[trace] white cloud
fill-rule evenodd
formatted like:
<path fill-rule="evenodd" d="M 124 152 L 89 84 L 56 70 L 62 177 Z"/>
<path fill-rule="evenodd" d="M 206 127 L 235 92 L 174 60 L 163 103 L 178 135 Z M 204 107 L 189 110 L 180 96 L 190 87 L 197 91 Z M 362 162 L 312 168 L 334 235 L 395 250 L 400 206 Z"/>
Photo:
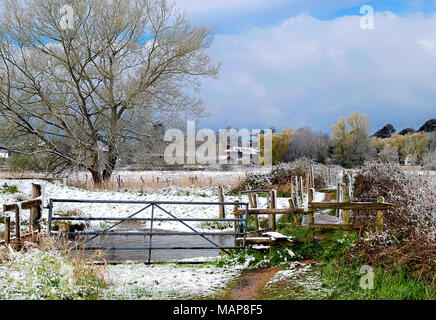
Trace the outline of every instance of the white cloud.
<path fill-rule="evenodd" d="M 428 18 L 418 15 L 400 18 L 390 13 L 378 13 L 375 18 L 375 30 L 363 30 L 359 28 L 360 16 L 346 16 L 327 21 L 321 21 L 306 15 L 295 17 L 269 28 L 253 28 L 241 34 L 216 35 L 210 54 L 223 63 L 222 76 L 218 81 L 205 81 L 203 95 L 208 110 L 215 114 L 215 118 L 206 124 L 232 125 L 244 127 L 275 125 L 279 127 L 295 127 L 306 125 L 327 130 L 339 116 L 358 111 L 369 115 L 375 128 L 389 121 L 397 124 L 400 130 L 402 126 L 419 125 L 430 116 L 434 117 L 436 101 L 436 16 Z"/>

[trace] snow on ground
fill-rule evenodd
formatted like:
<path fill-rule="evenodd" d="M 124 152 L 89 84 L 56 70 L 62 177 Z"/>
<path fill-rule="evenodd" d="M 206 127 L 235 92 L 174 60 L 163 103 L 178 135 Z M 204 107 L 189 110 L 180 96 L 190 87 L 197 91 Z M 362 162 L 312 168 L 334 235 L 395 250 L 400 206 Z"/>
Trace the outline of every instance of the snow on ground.
<path fill-rule="evenodd" d="M 17 252 L 9 251 L 9 257 L 3 256 L 4 261 L 0 265 L 0 300 L 11 299 L 15 300 L 76 299 L 90 298 L 117 299 L 202 299 L 219 295 L 222 291 L 233 280 L 240 275 L 241 268 L 218 267 L 211 265 L 178 265 L 174 264 L 154 265 L 149 265 L 129 263 L 107 266 L 99 271 L 106 284 L 105 288 L 99 280 L 77 279 L 78 273 L 74 271 L 74 267 L 68 259 L 54 251 L 41 251 L 37 249 L 31 249 L 26 252 Z M 6 249 L 2 247 L 0 251 L 0 255 L 5 253 Z"/>
<path fill-rule="evenodd" d="M 215 296 L 221 292 L 228 284 L 231 281 L 240 275 L 240 270 L 235 268 L 222 268 L 210 265 L 176 265 L 172 264 L 158 265 L 131 264 L 127 263 L 126 264 L 107 266 L 107 272 L 110 284 L 105 294 L 105 299 L 127 299 L 131 300 L 140 299 L 202 299 Z"/>
<path fill-rule="evenodd" d="M 132 191 L 98 190 L 88 190 L 71 187 L 65 187 L 59 182 L 51 183 L 38 180 L 0 180 L 0 186 L 5 184 L 17 186 L 19 192 L 14 194 L 0 194 L 0 203 L 13 203 L 31 198 L 31 183 L 38 183 L 43 185 L 44 195 L 44 206 L 47 206 L 49 198 L 63 199 L 108 200 L 152 201 L 212 202 L 218 202 L 218 196 L 217 189 L 212 187 L 203 188 L 189 187 L 171 187 L 157 190 L 151 189 L 144 192 Z M 68 214 L 73 216 L 94 217 L 126 217 L 141 209 L 146 205 L 128 204 L 90 204 L 68 203 L 54 203 L 54 215 L 63 215 Z M 162 208 L 179 218 L 218 218 L 219 207 L 215 205 L 191 205 L 162 205 Z M 155 222 L 154 227 L 161 230 L 190 231 L 188 227 L 179 222 Z M 209 230 L 211 226 L 202 222 L 190 222 L 189 224 L 199 230 Z M 289 207 L 288 198 L 277 198 L 277 208 L 285 208 Z M 161 218 L 169 218 L 172 216 L 155 207 L 154 216 Z M 106 224 L 92 221 L 89 230 L 99 230 Z M 151 217 L 151 208 L 135 216 L 138 217 Z M 228 205 L 226 209 L 227 218 L 232 218 L 233 205 Z M 266 207 L 266 197 L 259 197 L 259 207 Z M 323 201 L 324 194 L 315 192 L 315 201 Z M 238 196 L 225 196 L 225 201 L 231 202 L 238 200 Z M 29 210 L 23 210 L 22 220 L 28 219 Z M 43 209 L 43 219 L 48 219 L 48 209 Z M 234 227 L 230 224 L 226 224 L 224 229 L 229 230 Z M 248 198 L 244 195 L 241 202 L 248 202 Z"/>
<path fill-rule="evenodd" d="M 314 268 L 314 264 L 303 264 L 299 262 L 292 262 L 286 270 L 282 270 L 275 274 L 266 285 L 263 290 L 267 295 L 274 297 L 274 299 L 283 299 L 302 300 L 323 299 L 331 293 L 331 289 L 325 288 L 319 271 Z"/>

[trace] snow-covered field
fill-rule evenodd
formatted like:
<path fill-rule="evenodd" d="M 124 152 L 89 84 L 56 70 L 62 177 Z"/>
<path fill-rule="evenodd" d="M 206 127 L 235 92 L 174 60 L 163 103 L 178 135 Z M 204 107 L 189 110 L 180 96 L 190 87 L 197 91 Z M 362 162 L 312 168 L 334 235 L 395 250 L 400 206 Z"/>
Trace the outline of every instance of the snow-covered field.
<path fill-rule="evenodd" d="M 228 284 L 232 280 L 239 276 L 241 271 L 240 268 L 222 268 L 209 265 L 154 265 L 130 264 L 125 264 L 108 266 L 107 269 L 108 276 L 111 286 L 105 291 L 105 299 L 127 299 L 131 300 L 138 299 L 202 299 L 215 296 L 221 292 Z"/>
<path fill-rule="evenodd" d="M 0 265 L 0 300 L 81 299 L 85 298 L 98 299 L 126 299 L 130 300 L 141 299 L 196 299 L 213 298 L 220 294 L 228 286 L 229 282 L 240 276 L 241 267 L 218 267 L 211 265 L 178 265 L 174 264 L 156 265 L 149 265 L 128 263 L 103 267 L 97 270 L 98 278 L 79 278 L 80 274 L 74 265 L 67 259 L 56 252 L 50 251 L 42 251 L 35 249 L 26 252 L 9 252 L 9 256 Z M 0 256 L 6 252 L 6 248 L 0 247 Z"/>

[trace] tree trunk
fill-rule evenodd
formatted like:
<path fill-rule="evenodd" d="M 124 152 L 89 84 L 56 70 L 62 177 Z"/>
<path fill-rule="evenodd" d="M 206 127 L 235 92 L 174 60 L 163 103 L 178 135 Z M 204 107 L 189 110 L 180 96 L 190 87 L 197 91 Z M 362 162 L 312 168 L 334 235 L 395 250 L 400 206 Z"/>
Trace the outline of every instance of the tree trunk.
<path fill-rule="evenodd" d="M 93 180 L 94 186 L 101 186 L 103 182 L 102 176 L 99 171 L 100 170 L 93 169 L 89 169 L 89 170 L 91 173 Z"/>
<path fill-rule="evenodd" d="M 109 147 L 108 156 L 108 161 L 103 171 L 102 176 L 104 181 L 108 181 L 111 177 L 114 169 L 116 165 L 118 158 L 118 157 L 114 151 L 114 149 L 113 147 Z"/>

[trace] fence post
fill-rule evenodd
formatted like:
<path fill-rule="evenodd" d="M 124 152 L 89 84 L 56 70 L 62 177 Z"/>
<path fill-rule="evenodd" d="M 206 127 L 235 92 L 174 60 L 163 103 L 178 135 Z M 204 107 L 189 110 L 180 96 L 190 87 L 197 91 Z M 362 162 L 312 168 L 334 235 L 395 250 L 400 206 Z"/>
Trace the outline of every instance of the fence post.
<path fill-rule="evenodd" d="M 305 183 L 306 181 L 306 186 L 305 191 L 306 189 L 307 194 L 309 194 L 309 189 L 311 188 L 310 185 L 310 173 L 308 174 L 306 174 L 305 181 L 306 179 Z"/>
<path fill-rule="evenodd" d="M 314 198 L 314 193 L 315 189 L 314 188 L 310 188 L 309 190 L 308 197 L 308 209 L 310 203 L 313 202 Z M 314 222 L 314 213 L 312 211 L 308 211 L 308 223 L 310 228 L 310 224 L 313 224 Z"/>
<path fill-rule="evenodd" d="M 234 244 L 236 248 L 238 246 L 237 241 L 238 225 L 238 221 L 234 221 Z M 240 216 L 235 214 L 238 209 L 239 207 L 239 200 L 235 200 L 234 211 L 234 215 L 235 219 L 240 219 Z"/>
<path fill-rule="evenodd" d="M 301 200 L 301 204 L 302 206 L 304 202 L 304 198 L 303 191 L 304 193 L 303 182 L 303 178 L 304 177 L 300 176 L 300 190 Z"/>
<path fill-rule="evenodd" d="M 378 210 L 377 213 L 377 231 L 382 232 L 383 230 L 384 219 L 383 218 L 383 212 L 382 210 Z M 384 197 L 381 197 L 377 199 L 377 203 L 384 203 Z"/>
<path fill-rule="evenodd" d="M 350 215 L 348 210 L 343 210 L 342 215 L 342 224 L 343 224 L 347 226 L 351 225 L 350 224 Z M 349 234 L 350 232 L 346 230 L 345 229 L 344 234 Z"/>
<path fill-rule="evenodd" d="M 298 178 L 299 177 L 295 176 L 295 192 L 297 200 L 297 201 L 296 205 L 299 207 L 299 191 L 298 182 Z"/>
<path fill-rule="evenodd" d="M 301 227 L 300 226 L 300 223 L 298 218 L 298 214 L 297 213 L 293 213 L 293 218 L 297 228 Z M 292 198 L 288 200 L 290 208 L 292 209 L 296 209 L 295 203 L 293 198 Z"/>
<path fill-rule="evenodd" d="M 272 209 L 276 209 L 276 199 L 277 191 L 275 190 L 271 190 L 270 193 L 270 208 Z M 270 226 L 272 231 L 276 231 L 276 215 L 274 214 L 270 214 Z"/>
<path fill-rule="evenodd" d="M 39 222 L 41 218 L 41 207 L 39 206 L 35 206 L 30 209 L 30 223 L 29 227 L 30 231 L 40 230 L 40 224 Z M 33 184 L 32 182 L 32 199 L 38 198 L 42 195 L 41 190 L 41 185 L 39 184 Z"/>
<path fill-rule="evenodd" d="M 338 183 L 337 185 L 336 198 L 336 202 L 341 202 L 341 191 L 342 187 L 341 183 Z M 340 216 L 341 210 L 339 209 L 336 210 L 336 215 Z"/>
<path fill-rule="evenodd" d="M 225 210 L 224 205 L 220 204 L 219 207 L 219 218 L 221 219 L 225 219 Z M 218 188 L 218 194 L 219 202 L 224 202 L 223 188 L 224 187 L 220 186 Z"/>
<path fill-rule="evenodd" d="M 8 216 L 5 220 L 5 226 L 4 235 L 5 243 L 8 244 L 9 244 L 10 240 L 10 225 L 11 225 L 10 221 L 10 217 Z"/>
<path fill-rule="evenodd" d="M 314 173 L 313 168 L 312 166 L 310 170 L 311 182 L 311 188 L 315 188 L 314 179 Z"/>
<path fill-rule="evenodd" d="M 257 194 L 253 194 L 253 202 L 254 208 L 258 208 L 258 198 Z M 254 215 L 255 222 L 255 226 L 257 230 L 260 230 L 259 219 L 258 220 L 258 215 Z"/>
<path fill-rule="evenodd" d="M 308 192 L 308 201 L 309 203 L 313 202 L 314 198 L 315 189 L 314 188 L 310 188 Z"/>
<path fill-rule="evenodd" d="M 20 248 L 21 242 L 20 223 L 20 211 L 18 205 L 15 205 L 15 239 L 15 249 L 18 251 Z"/>
<path fill-rule="evenodd" d="M 254 208 L 253 199 L 252 201 L 252 196 L 249 192 L 248 194 L 249 204 L 251 208 Z M 246 192 L 247 191 L 249 191 L 250 190 L 247 184 L 245 187 Z"/>

